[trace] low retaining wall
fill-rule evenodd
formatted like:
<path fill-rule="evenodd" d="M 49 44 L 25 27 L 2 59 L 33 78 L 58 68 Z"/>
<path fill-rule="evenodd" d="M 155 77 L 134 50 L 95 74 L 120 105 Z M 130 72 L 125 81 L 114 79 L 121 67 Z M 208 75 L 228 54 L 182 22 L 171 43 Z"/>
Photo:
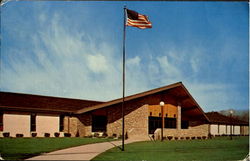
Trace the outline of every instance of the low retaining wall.
<path fill-rule="evenodd" d="M 166 129 L 166 127 L 163 131 L 163 136 L 166 137 L 171 136 L 179 139 L 188 137 L 192 138 L 193 137 L 197 138 L 200 137 L 208 137 L 209 130 L 209 126 L 207 125 L 200 125 L 198 126 L 190 127 L 187 129 Z M 155 139 L 161 139 L 161 128 L 155 130 L 154 134 Z"/>

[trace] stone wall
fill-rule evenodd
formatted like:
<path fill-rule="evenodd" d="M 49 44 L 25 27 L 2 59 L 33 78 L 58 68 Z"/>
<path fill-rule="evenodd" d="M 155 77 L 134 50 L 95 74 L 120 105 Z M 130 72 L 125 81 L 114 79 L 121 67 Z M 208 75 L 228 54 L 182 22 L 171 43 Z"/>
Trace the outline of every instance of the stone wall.
<path fill-rule="evenodd" d="M 129 138 L 134 137 L 132 138 L 139 137 L 147 137 L 148 135 L 148 105 L 144 105 L 140 107 L 133 107 L 133 105 L 131 105 L 127 104 L 125 112 L 125 132 L 126 134 Z M 122 125 L 121 110 L 118 108 L 112 108 L 108 113 L 108 118 L 107 133 L 110 137 L 111 136 L 114 134 L 116 134 L 118 136 L 122 134 Z"/>
<path fill-rule="evenodd" d="M 92 117 L 91 113 L 85 113 L 77 116 L 78 122 L 77 126 L 80 138 L 81 137 L 86 136 L 90 136 L 92 132 Z"/>
<path fill-rule="evenodd" d="M 204 125 L 199 125 L 191 127 L 190 127 L 187 129 L 166 129 L 166 127 L 163 131 L 163 135 L 164 137 L 171 136 L 180 138 L 181 137 L 201 137 L 205 136 L 208 137 L 209 125 L 207 124 L 202 124 Z M 161 137 L 161 129 L 157 129 L 154 134 L 154 135 L 156 139 L 160 139 Z"/>

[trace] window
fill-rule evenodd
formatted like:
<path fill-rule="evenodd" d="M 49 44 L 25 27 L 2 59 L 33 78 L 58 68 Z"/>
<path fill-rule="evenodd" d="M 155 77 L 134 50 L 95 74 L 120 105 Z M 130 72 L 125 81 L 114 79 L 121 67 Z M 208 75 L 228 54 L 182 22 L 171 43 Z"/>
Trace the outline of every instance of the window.
<path fill-rule="evenodd" d="M 189 125 L 189 122 L 185 120 L 182 120 L 181 123 L 181 129 L 188 129 Z"/>
<path fill-rule="evenodd" d="M 64 120 L 65 116 L 64 115 L 60 115 L 59 122 L 59 131 L 62 132 L 64 131 Z"/>
<path fill-rule="evenodd" d="M 176 114 L 174 114 L 174 118 L 176 118 Z"/>
<path fill-rule="evenodd" d="M 154 134 L 154 133 L 157 128 L 161 128 L 162 126 L 162 118 L 160 117 L 155 117 L 149 116 L 148 121 L 149 127 L 148 125 L 149 131 L 148 130 L 149 134 Z"/>
<path fill-rule="evenodd" d="M 168 115 L 169 114 L 166 114 L 166 118 Z"/>
<path fill-rule="evenodd" d="M 3 114 L 4 113 L 0 112 L 0 131 L 3 131 Z"/>
<path fill-rule="evenodd" d="M 93 115 L 92 118 L 92 132 L 106 132 L 107 122 L 107 117 L 105 116 L 97 116 Z"/>
<path fill-rule="evenodd" d="M 32 130 L 30 131 L 36 131 L 36 114 L 31 114 L 31 119 L 30 124 L 31 122 L 30 126 L 31 125 L 30 129 Z"/>
<path fill-rule="evenodd" d="M 150 112 L 150 116 L 152 116 L 152 112 Z"/>
<path fill-rule="evenodd" d="M 165 128 L 176 128 L 176 118 L 165 118 Z"/>
<path fill-rule="evenodd" d="M 161 117 L 161 113 L 159 113 L 160 118 Z"/>

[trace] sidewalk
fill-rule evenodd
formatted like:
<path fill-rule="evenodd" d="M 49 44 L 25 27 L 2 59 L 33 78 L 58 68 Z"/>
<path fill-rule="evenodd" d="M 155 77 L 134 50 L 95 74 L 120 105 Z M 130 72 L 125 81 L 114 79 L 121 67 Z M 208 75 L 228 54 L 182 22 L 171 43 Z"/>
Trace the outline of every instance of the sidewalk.
<path fill-rule="evenodd" d="M 26 160 L 90 160 L 101 153 L 105 152 L 105 151 L 114 147 L 122 144 L 122 141 L 120 140 L 118 141 L 107 142 L 101 143 L 89 144 L 75 147 L 64 149 L 48 153 L 45 153 L 39 156 L 33 157 Z M 126 144 L 134 142 L 142 141 L 144 140 L 134 139 L 127 139 L 129 140 L 125 140 L 125 144 Z"/>

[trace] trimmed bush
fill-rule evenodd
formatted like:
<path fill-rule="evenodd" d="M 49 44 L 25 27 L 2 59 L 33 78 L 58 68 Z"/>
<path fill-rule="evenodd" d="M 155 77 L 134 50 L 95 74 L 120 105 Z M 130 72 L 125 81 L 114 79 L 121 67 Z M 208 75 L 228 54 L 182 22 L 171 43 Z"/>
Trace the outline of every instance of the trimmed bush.
<path fill-rule="evenodd" d="M 50 133 L 45 133 L 44 136 L 46 137 L 50 137 Z"/>
<path fill-rule="evenodd" d="M 196 137 L 191 137 L 192 140 L 196 139 L 194 138 Z"/>
<path fill-rule="evenodd" d="M 184 140 L 184 137 L 180 137 L 181 140 Z"/>
<path fill-rule="evenodd" d="M 80 137 L 80 136 L 78 129 L 75 137 Z"/>
<path fill-rule="evenodd" d="M 176 140 L 180 139 L 178 137 L 174 137 L 175 141 Z"/>
<path fill-rule="evenodd" d="M 201 138 L 202 137 L 198 137 L 196 138 L 200 140 Z"/>
<path fill-rule="evenodd" d="M 64 137 L 71 137 L 71 133 L 64 133 Z"/>
<path fill-rule="evenodd" d="M 168 140 L 171 140 L 173 137 L 174 136 L 167 136 Z"/>
<path fill-rule="evenodd" d="M 122 135 L 119 135 L 118 139 L 122 139 Z"/>
<path fill-rule="evenodd" d="M 16 137 L 23 137 L 23 134 L 16 134 Z"/>
<path fill-rule="evenodd" d="M 190 138 L 191 137 L 186 137 L 186 140 L 189 140 Z"/>
<path fill-rule="evenodd" d="M 84 136 L 84 138 L 92 138 L 94 136 L 91 135 L 87 135 L 89 136 Z"/>
<path fill-rule="evenodd" d="M 105 131 L 102 136 L 102 137 L 106 138 L 108 135 Z"/>
<path fill-rule="evenodd" d="M 3 135 L 5 137 L 9 137 L 10 135 L 10 133 L 8 132 L 4 132 Z"/>
<path fill-rule="evenodd" d="M 55 137 L 59 137 L 60 135 L 60 133 L 56 132 L 54 134 Z"/>
<path fill-rule="evenodd" d="M 213 136 L 210 132 L 208 135 L 209 140 L 210 138 L 211 140 Z"/>
<path fill-rule="evenodd" d="M 110 139 L 114 139 L 114 137 L 113 136 L 109 136 L 106 138 Z"/>
<path fill-rule="evenodd" d="M 99 133 L 94 133 L 94 137 L 99 137 Z"/>
<path fill-rule="evenodd" d="M 128 135 L 126 131 L 125 135 L 125 139 L 128 139 Z"/>
<path fill-rule="evenodd" d="M 37 135 L 37 133 L 31 133 L 32 138 L 33 137 L 36 137 Z"/>
<path fill-rule="evenodd" d="M 202 139 L 206 139 L 206 136 L 202 136 Z"/>

